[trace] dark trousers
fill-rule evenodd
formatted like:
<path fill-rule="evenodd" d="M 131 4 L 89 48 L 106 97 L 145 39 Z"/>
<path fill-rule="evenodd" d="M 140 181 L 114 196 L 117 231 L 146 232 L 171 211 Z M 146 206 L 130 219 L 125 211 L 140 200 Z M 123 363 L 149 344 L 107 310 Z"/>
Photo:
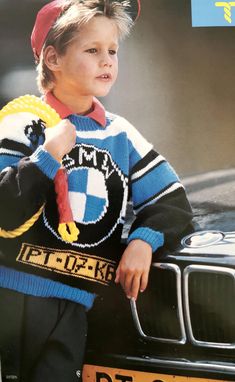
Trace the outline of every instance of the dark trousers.
<path fill-rule="evenodd" d="M 51 298 L 42 298 L 23 295 L 19 293 L 0 288 L 0 348 L 2 375 L 3 381 L 15 380 L 22 382 L 77 382 L 81 381 L 82 368 L 87 332 L 87 321 L 85 308 L 81 305 L 68 301 Z"/>

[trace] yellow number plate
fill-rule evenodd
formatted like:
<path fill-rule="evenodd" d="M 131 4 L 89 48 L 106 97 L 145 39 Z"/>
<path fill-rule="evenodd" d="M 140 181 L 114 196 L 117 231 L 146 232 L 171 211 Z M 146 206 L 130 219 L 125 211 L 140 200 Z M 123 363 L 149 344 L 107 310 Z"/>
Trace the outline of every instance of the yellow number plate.
<path fill-rule="evenodd" d="M 85 364 L 83 371 L 83 382 L 130 382 L 229 382 L 225 380 L 220 380 L 201 378 L 187 377 L 154 373 L 148 373 L 136 371 L 120 369 L 110 368 L 98 366 L 91 365 Z"/>

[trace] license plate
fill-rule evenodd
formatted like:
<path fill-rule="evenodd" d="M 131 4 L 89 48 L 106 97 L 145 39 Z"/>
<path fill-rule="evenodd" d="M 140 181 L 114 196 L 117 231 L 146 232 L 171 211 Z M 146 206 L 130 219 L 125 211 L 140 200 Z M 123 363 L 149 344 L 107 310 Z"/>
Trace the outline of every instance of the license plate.
<path fill-rule="evenodd" d="M 203 378 L 188 377 L 182 376 L 161 374 L 155 373 L 149 373 L 137 371 L 128 370 L 112 368 L 91 365 L 85 364 L 83 371 L 83 382 L 130 382 L 230 382 L 225 380 L 219 380 Z"/>

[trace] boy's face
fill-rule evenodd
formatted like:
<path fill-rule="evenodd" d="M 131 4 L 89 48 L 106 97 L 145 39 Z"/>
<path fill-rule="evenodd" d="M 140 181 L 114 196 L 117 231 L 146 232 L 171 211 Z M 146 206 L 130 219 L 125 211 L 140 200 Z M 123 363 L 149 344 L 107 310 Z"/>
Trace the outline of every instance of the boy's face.
<path fill-rule="evenodd" d="M 115 81 L 117 77 L 118 69 L 118 60 L 117 56 L 118 42 L 118 33 L 116 24 L 111 20 L 103 16 L 99 16 L 92 19 L 79 30 L 78 34 L 68 47 L 65 54 L 58 57 L 57 63 L 58 67 L 54 73 L 56 78 L 55 90 L 59 89 L 68 94 L 76 96 L 96 96 L 101 97 L 107 95 Z"/>

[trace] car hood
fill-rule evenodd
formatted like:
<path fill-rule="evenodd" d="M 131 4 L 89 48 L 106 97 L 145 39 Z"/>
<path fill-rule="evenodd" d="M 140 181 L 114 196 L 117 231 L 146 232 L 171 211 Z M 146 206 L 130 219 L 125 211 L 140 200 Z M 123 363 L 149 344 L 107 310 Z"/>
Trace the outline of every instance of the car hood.
<path fill-rule="evenodd" d="M 235 169 L 229 169 L 225 170 L 222 170 L 210 172 L 186 178 L 183 179 L 183 183 L 186 189 L 187 194 L 193 209 L 195 226 L 196 230 L 208 230 L 235 231 Z"/>

